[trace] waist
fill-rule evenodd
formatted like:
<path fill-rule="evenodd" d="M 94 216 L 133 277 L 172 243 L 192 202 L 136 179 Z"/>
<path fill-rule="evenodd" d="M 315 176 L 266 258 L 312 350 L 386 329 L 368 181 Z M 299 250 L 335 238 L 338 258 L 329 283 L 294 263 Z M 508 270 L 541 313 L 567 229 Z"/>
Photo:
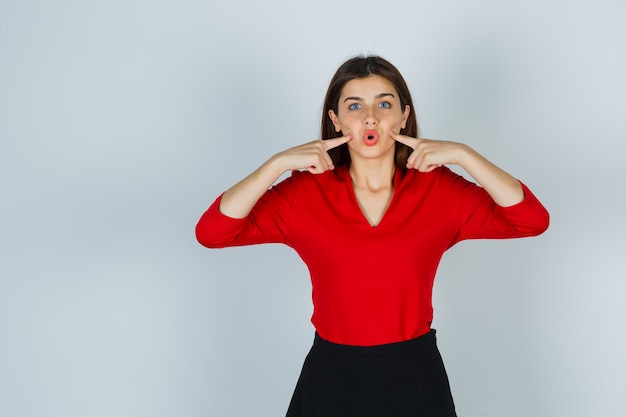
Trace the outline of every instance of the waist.
<path fill-rule="evenodd" d="M 371 346 L 358 346 L 339 344 L 324 340 L 316 331 L 313 345 L 313 349 L 320 351 L 337 355 L 341 355 L 361 357 L 367 357 L 390 356 L 399 355 L 411 352 L 427 347 L 436 346 L 436 329 L 431 329 L 428 333 L 410 340 Z"/>

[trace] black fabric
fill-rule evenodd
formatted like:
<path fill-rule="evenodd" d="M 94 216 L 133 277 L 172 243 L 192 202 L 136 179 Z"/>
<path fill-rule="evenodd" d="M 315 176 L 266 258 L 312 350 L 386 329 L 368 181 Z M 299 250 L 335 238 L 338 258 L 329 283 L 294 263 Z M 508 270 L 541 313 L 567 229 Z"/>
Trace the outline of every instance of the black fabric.
<path fill-rule="evenodd" d="M 335 344 L 322 339 L 316 334 L 313 346 L 306 358 L 287 413 L 288 417 L 456 417 L 455 410 L 447 376 L 436 342 L 435 329 L 428 334 L 409 341 L 370 347 L 347 346 Z"/>

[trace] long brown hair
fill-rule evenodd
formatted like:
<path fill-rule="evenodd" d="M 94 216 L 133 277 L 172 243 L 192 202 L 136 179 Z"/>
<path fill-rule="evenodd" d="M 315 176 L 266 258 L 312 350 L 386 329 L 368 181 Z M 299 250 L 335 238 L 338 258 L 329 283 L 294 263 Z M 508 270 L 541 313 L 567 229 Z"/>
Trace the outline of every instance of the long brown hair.
<path fill-rule="evenodd" d="M 341 93 L 346 83 L 357 78 L 364 78 L 371 75 L 380 75 L 392 83 L 398 93 L 402 110 L 407 104 L 410 108 L 410 113 L 406 123 L 406 127 L 400 130 L 400 134 L 418 138 L 419 130 L 412 100 L 408 87 L 404 79 L 396 67 L 386 60 L 378 56 L 365 56 L 361 55 L 350 59 L 341 65 L 334 75 L 329 85 L 324 101 L 321 126 L 321 139 L 328 139 L 342 136 L 341 132 L 336 132 L 333 123 L 328 114 L 331 109 L 338 114 L 338 104 Z M 350 157 L 347 145 L 344 144 L 328 151 L 335 166 L 350 164 Z M 395 154 L 395 163 L 398 168 L 405 170 L 408 157 L 413 150 L 409 147 L 396 141 Z"/>

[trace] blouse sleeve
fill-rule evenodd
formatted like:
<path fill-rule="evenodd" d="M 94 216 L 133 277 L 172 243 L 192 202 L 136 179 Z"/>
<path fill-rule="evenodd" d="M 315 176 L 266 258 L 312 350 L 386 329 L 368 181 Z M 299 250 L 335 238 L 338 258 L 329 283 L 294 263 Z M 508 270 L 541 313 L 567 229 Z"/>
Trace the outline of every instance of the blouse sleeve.
<path fill-rule="evenodd" d="M 524 193 L 524 198 L 520 203 L 507 207 L 499 206 L 483 188 L 446 168 L 449 178 L 452 182 L 451 187 L 453 201 L 455 202 L 459 218 L 459 229 L 453 243 L 467 239 L 489 238 L 498 239 L 527 237 L 539 235 L 547 229 L 549 224 L 549 213 L 537 198 L 524 183 L 520 182 Z"/>
<path fill-rule="evenodd" d="M 219 196 L 202 216 L 196 226 L 195 233 L 199 243 L 209 248 L 221 248 L 231 246 L 239 246 L 266 243 L 287 243 L 287 224 L 290 212 L 293 188 L 293 173 L 292 176 L 269 189 L 257 202 L 247 217 L 240 219 L 232 218 L 222 213 L 219 208 L 223 194 Z"/>

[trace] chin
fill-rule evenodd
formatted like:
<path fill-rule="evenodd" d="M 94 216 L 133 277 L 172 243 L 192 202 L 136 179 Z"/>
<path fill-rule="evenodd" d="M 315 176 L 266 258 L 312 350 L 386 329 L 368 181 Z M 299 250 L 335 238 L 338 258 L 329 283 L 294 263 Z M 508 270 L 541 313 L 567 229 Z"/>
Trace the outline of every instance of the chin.
<path fill-rule="evenodd" d="M 350 149 L 350 153 L 351 157 L 355 156 L 366 159 L 383 159 L 388 158 L 395 159 L 395 147 L 388 149 L 382 149 L 375 146 L 370 148 L 364 149 L 354 150 Z"/>

